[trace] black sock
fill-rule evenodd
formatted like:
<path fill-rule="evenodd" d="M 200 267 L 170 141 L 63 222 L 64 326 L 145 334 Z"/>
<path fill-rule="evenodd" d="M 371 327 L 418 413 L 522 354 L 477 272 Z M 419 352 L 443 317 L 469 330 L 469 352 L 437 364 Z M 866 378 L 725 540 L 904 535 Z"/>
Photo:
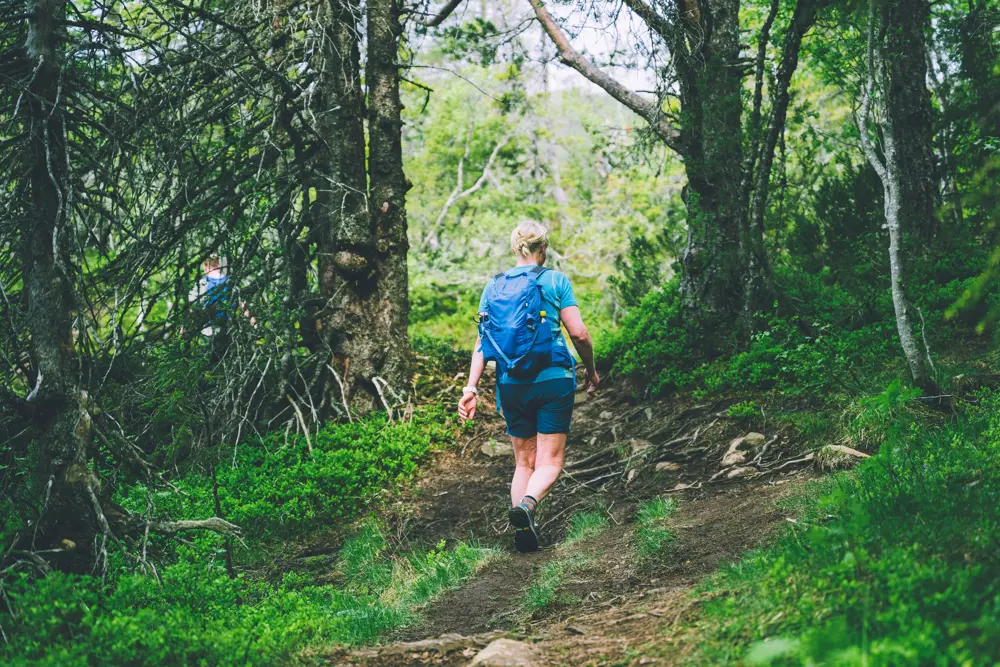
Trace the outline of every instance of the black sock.
<path fill-rule="evenodd" d="M 522 500 L 521 503 L 527 506 L 529 510 L 534 511 L 537 505 L 538 501 L 530 495 L 525 495 Z"/>

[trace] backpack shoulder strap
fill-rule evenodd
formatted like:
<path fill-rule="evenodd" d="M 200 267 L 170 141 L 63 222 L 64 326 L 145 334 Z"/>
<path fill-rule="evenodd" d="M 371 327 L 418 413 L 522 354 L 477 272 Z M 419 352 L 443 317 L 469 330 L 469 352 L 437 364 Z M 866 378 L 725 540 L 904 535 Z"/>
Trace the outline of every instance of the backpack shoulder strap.
<path fill-rule="evenodd" d="M 551 270 L 547 267 L 540 266 L 536 266 L 528 270 L 530 273 L 534 273 L 539 277 L 543 272 Z"/>
<path fill-rule="evenodd" d="M 501 272 L 492 277 L 494 281 L 501 279 L 500 278 L 505 276 L 505 272 Z"/>

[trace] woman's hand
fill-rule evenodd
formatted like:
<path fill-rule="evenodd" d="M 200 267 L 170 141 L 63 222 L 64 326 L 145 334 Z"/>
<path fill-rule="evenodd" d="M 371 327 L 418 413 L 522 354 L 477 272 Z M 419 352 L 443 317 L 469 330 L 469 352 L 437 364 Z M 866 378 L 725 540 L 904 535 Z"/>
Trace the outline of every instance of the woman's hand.
<path fill-rule="evenodd" d="M 463 422 L 474 419 L 477 405 L 477 394 L 468 391 L 463 393 L 463 395 L 458 404 L 458 412 L 462 421 Z"/>
<path fill-rule="evenodd" d="M 600 378 L 596 370 L 592 368 L 587 370 L 586 375 L 586 390 L 588 394 L 593 394 L 596 390 L 600 383 Z"/>

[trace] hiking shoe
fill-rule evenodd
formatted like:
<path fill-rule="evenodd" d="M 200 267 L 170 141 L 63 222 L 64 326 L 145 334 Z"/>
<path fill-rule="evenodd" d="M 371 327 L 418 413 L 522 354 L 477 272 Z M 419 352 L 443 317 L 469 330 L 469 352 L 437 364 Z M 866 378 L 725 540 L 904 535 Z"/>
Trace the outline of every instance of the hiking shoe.
<path fill-rule="evenodd" d="M 525 553 L 539 551 L 539 536 L 533 520 L 533 511 L 522 502 L 508 511 L 509 522 L 515 528 L 515 547 L 518 552 Z"/>

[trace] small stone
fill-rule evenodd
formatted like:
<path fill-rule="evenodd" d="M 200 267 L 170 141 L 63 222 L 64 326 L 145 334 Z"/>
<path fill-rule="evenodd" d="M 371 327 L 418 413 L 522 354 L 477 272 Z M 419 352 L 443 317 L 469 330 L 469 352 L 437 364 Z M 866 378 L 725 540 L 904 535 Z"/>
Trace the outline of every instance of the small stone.
<path fill-rule="evenodd" d="M 522 642 L 501 638 L 492 642 L 476 655 L 470 666 L 497 667 L 541 667 L 546 664 L 540 653 L 530 645 Z"/>
<path fill-rule="evenodd" d="M 574 399 L 574 405 L 578 405 L 581 404 L 586 403 L 588 399 L 588 395 L 586 391 L 575 392 Z"/>
<path fill-rule="evenodd" d="M 726 452 L 721 462 L 721 467 L 724 468 L 740 464 L 746 461 L 746 453 L 740 449 L 744 443 L 744 438 L 740 437 L 733 440 Z"/>
<path fill-rule="evenodd" d="M 860 451 L 843 445 L 833 444 L 835 445 L 829 445 L 824 448 L 859 458 L 870 458 L 869 454 Z"/>
<path fill-rule="evenodd" d="M 647 407 L 644 412 L 647 419 L 648 420 L 652 420 L 653 418 L 653 412 L 651 408 Z"/>
<path fill-rule="evenodd" d="M 815 465 L 821 470 L 825 472 L 848 469 L 852 467 L 861 459 L 870 457 L 870 455 L 852 448 L 841 445 L 827 445 L 816 452 L 815 459 Z"/>
<path fill-rule="evenodd" d="M 671 471 L 676 471 L 681 469 L 682 467 L 679 463 L 673 462 L 664 461 L 656 464 L 655 469 L 656 472 Z"/>
<path fill-rule="evenodd" d="M 486 455 L 494 458 L 498 457 L 509 456 L 513 454 L 513 448 L 512 444 L 506 441 L 498 441 L 492 438 L 482 445 L 480 449 L 481 452 Z"/>
<path fill-rule="evenodd" d="M 613 413 L 609 411 L 605 410 L 600 413 L 599 418 L 602 420 L 609 420 L 613 418 Z"/>
<path fill-rule="evenodd" d="M 733 469 L 727 473 L 726 477 L 730 479 L 741 477 L 744 477 L 757 472 L 755 468 L 747 466 L 749 467 L 738 467 Z"/>
<path fill-rule="evenodd" d="M 681 483 L 677 483 L 673 489 L 674 491 L 687 489 L 691 487 L 693 485 L 689 484 Z"/>
<path fill-rule="evenodd" d="M 637 475 L 638 471 L 637 469 L 632 469 L 628 471 L 627 475 L 626 484 L 631 483 Z"/>
<path fill-rule="evenodd" d="M 641 439 L 635 438 L 630 439 L 630 445 L 632 454 L 635 455 L 640 453 L 650 448 L 652 445 L 649 441 Z"/>
<path fill-rule="evenodd" d="M 766 440 L 765 436 L 759 433 L 751 432 L 741 437 L 735 438 L 730 444 L 721 462 L 721 467 L 724 468 L 744 463 L 747 459 L 749 453 L 759 447 L 763 445 Z"/>

